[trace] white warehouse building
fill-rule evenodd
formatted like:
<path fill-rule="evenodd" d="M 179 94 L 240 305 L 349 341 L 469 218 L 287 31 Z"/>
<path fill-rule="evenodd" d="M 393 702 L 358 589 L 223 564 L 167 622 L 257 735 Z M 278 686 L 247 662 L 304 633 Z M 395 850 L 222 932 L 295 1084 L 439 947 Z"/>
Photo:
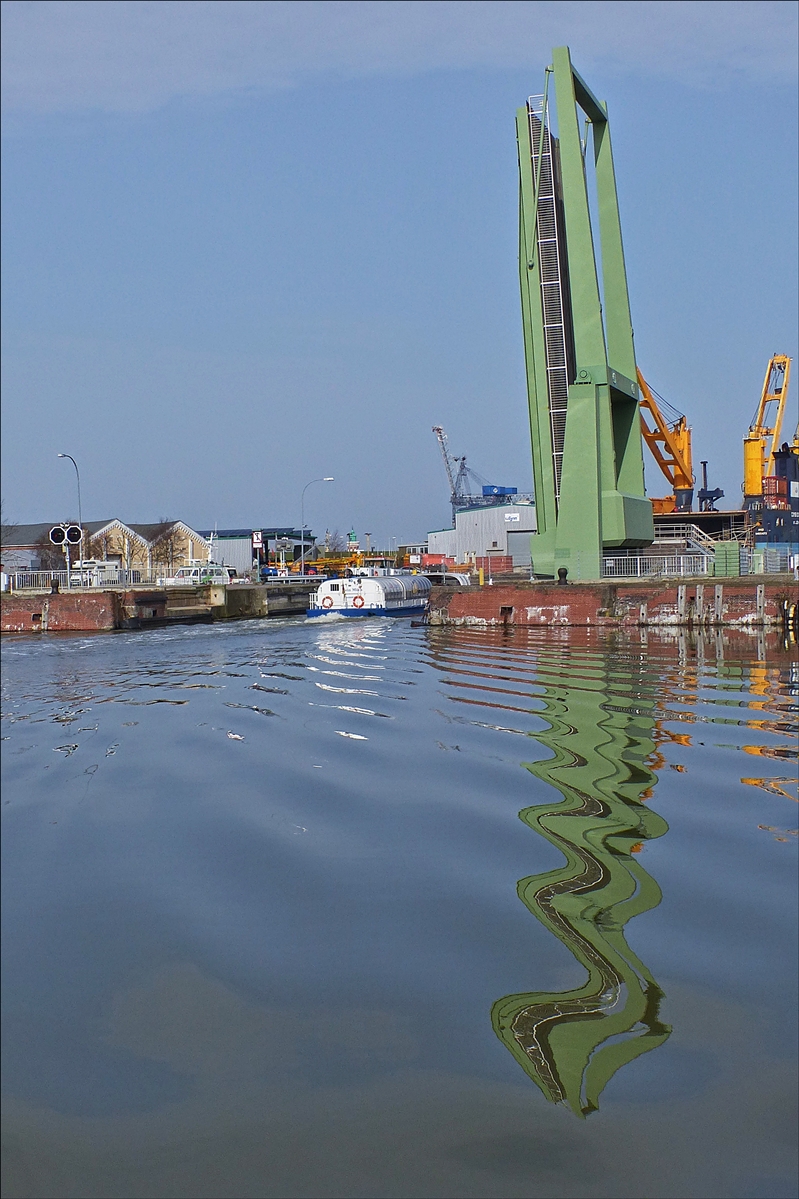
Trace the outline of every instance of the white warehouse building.
<path fill-rule="evenodd" d="M 456 513 L 454 528 L 433 531 L 428 534 L 428 553 L 455 559 L 456 563 L 465 563 L 479 557 L 512 556 L 514 566 L 529 566 L 531 562 L 530 535 L 536 531 L 536 514 L 534 504 L 517 502 L 469 509 Z"/>

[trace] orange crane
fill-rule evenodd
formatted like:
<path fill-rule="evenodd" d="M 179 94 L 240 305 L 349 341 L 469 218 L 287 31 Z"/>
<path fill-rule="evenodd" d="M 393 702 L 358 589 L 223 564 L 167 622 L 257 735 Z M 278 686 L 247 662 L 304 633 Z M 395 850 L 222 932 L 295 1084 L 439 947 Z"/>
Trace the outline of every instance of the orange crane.
<path fill-rule="evenodd" d="M 779 440 L 786 408 L 792 358 L 776 354 L 769 360 L 757 413 L 743 442 L 744 468 L 744 489 L 745 503 L 749 498 L 762 496 L 764 489 L 763 478 L 776 474 L 774 455 L 779 448 Z M 795 435 L 794 444 L 798 441 Z"/>
<path fill-rule="evenodd" d="M 642 434 L 654 458 L 673 490 L 673 494 L 666 497 L 652 499 L 653 511 L 657 514 L 692 511 L 694 479 L 692 465 L 691 430 L 684 415 L 677 413 L 677 419 L 670 424 L 666 420 L 652 391 L 639 370 L 637 375 L 641 396 L 639 403 Z"/>

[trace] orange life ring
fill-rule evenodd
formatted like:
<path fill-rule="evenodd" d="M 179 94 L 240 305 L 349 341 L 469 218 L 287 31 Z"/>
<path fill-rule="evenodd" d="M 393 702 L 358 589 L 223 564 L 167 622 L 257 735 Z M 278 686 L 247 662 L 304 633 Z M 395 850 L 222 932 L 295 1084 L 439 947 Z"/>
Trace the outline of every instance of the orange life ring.
<path fill-rule="evenodd" d="M 322 599 L 321 603 L 322 607 L 329 609 L 333 606 L 333 600 L 331 596 L 327 595 Z"/>
<path fill-rule="evenodd" d="M 357 608 L 361 608 L 364 604 L 364 600 L 363 596 L 359 594 L 354 597 L 353 602 L 353 606 Z"/>

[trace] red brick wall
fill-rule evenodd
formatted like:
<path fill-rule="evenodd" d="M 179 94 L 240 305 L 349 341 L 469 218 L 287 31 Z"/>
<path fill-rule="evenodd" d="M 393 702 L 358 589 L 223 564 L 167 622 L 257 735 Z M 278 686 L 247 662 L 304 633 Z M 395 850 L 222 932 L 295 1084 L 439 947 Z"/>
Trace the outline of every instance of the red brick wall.
<path fill-rule="evenodd" d="M 431 623 L 491 624 L 536 627 L 559 626 L 673 626 L 693 624 L 729 624 L 742 626 L 783 625 L 785 606 L 796 605 L 796 592 L 788 582 L 759 582 L 754 578 L 695 583 L 574 584 L 563 587 L 550 583 L 516 584 L 498 583 L 493 586 L 452 590 L 434 589 L 430 601 Z"/>
<path fill-rule="evenodd" d="M 118 598 L 113 592 L 47 594 L 3 593 L 0 598 L 2 617 L 2 632 L 72 631 L 96 631 L 116 628 L 118 624 Z"/>

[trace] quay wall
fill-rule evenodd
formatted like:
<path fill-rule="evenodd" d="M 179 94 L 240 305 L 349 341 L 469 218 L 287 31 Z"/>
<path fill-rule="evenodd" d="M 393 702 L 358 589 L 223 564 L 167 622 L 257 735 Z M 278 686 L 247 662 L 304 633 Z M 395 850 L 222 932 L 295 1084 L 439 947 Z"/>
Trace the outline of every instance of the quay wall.
<path fill-rule="evenodd" d="M 750 576 L 737 579 L 651 582 L 576 583 L 563 586 L 548 582 L 497 582 L 492 586 L 461 588 L 434 588 L 430 595 L 429 622 L 435 625 L 550 627 L 725 627 L 781 629 L 797 622 L 797 582 L 788 576 Z M 21 591 L 1 595 L 2 632 L 99 631 L 163 626 L 167 624 L 302 614 L 307 606 L 309 588 L 234 585 L 189 588 L 73 590 L 56 594 Z"/>
<path fill-rule="evenodd" d="M 547 582 L 496 583 L 492 586 L 457 589 L 434 588 L 429 601 L 429 624 L 440 625 L 548 627 L 644 627 L 717 626 L 782 628 L 797 619 L 797 590 L 795 581 L 787 576 L 757 576 L 723 580 L 648 581 L 601 583 L 577 583 L 564 586 Z"/>
<path fill-rule="evenodd" d="M 0 597 L 0 627 L 3 632 L 85 632 L 158 627 L 174 623 L 192 623 L 219 620 L 260 618 L 268 615 L 267 589 L 259 585 L 237 587 L 213 586 L 191 587 L 147 588 L 72 589 L 54 594 L 41 591 L 5 592 Z M 304 610 L 308 600 L 305 596 L 298 600 Z"/>
<path fill-rule="evenodd" d="M 0 598 L 2 607 L 2 631 L 24 633 L 54 631 L 103 631 L 120 627 L 121 613 L 120 593 L 108 591 L 96 592 L 76 592 L 53 595 L 34 592 L 3 593 Z"/>

